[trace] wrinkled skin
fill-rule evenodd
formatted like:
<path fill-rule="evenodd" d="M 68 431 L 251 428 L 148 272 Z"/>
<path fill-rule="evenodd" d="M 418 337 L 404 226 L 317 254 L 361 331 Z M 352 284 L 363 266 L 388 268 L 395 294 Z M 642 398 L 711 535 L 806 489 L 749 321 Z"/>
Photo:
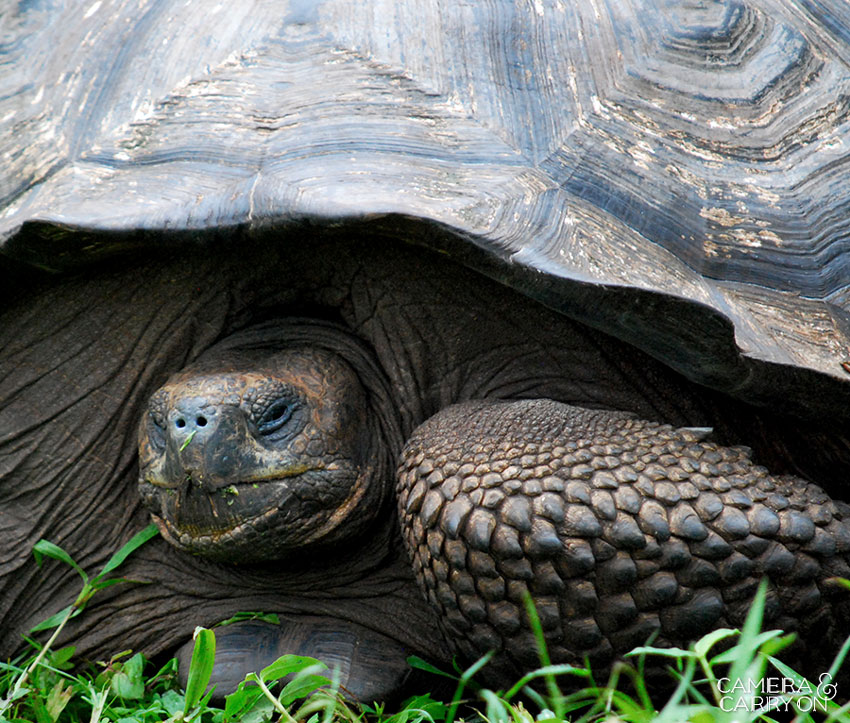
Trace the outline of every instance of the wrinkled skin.
<path fill-rule="evenodd" d="M 124 259 L 57 278 L 40 278 L 5 309 L 0 327 L 2 357 L 0 427 L 3 431 L 0 524 L 0 613 L 3 619 L 2 655 L 12 654 L 22 631 L 75 598 L 77 576 L 57 563 L 36 569 L 29 552 L 34 541 L 45 536 L 71 551 L 86 569 L 93 570 L 149 519 L 137 492 L 136 430 L 151 397 L 171 376 L 192 364 L 220 340 L 269 318 L 314 317 L 341 325 L 368 348 L 387 384 L 370 390 L 389 458 L 395 459 L 415 428 L 441 409 L 466 399 L 545 398 L 591 407 L 629 410 L 644 418 L 688 426 L 714 426 L 719 441 L 751 444 L 758 460 L 778 472 L 799 471 L 826 485 L 845 470 L 845 440 L 827 429 L 753 409 L 694 386 L 630 347 L 590 330 L 428 252 L 373 240 L 358 245 L 329 234 L 324 239 L 281 245 L 274 239 L 221 243 L 202 255 L 192 250 Z M 65 637 L 84 655 L 102 657 L 129 647 L 152 654 L 173 651 L 188 639 L 195 624 L 210 625 L 241 610 L 277 611 L 293 629 L 307 616 L 338 623 L 378 649 L 386 638 L 399 647 L 388 654 L 394 670 L 411 651 L 440 662 L 449 658 L 437 615 L 422 597 L 400 541 L 393 495 L 382 492 L 374 514 L 352 533 L 359 545 L 319 545 L 301 555 L 285 555 L 282 562 L 239 565 L 189 555 L 160 539 L 143 548 L 127 564 L 123 576 L 152 584 L 116 586 L 96 597 L 87 613 L 72 622 Z M 389 459 L 382 473 L 389 490 L 395 481 Z M 163 478 L 162 490 L 177 482 Z M 804 457 L 797 449 L 816 450 Z"/>

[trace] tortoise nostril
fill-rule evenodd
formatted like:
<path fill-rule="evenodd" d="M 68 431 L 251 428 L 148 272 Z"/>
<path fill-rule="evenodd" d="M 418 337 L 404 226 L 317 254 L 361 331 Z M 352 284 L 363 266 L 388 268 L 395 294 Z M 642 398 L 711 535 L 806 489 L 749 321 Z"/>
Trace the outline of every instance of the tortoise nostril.
<path fill-rule="evenodd" d="M 206 426 L 207 422 L 207 419 L 203 416 L 198 416 L 196 419 L 196 423 L 198 427 L 202 427 Z"/>
<path fill-rule="evenodd" d="M 185 419 L 181 418 L 178 418 L 175 423 L 177 427 L 181 429 L 185 427 L 186 423 Z"/>

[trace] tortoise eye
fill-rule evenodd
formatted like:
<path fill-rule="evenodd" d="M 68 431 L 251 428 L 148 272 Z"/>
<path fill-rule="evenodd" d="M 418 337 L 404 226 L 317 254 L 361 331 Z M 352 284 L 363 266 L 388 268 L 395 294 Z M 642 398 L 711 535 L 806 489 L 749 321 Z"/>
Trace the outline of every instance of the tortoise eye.
<path fill-rule="evenodd" d="M 148 426 L 148 437 L 153 447 L 160 451 L 164 450 L 166 443 L 166 433 L 164 421 L 157 413 L 152 411 L 148 416 L 149 423 Z"/>
<path fill-rule="evenodd" d="M 262 415 L 257 423 L 257 428 L 261 435 L 268 435 L 273 433 L 285 425 L 292 415 L 292 404 L 284 400 L 278 400 L 271 405 Z"/>
<path fill-rule="evenodd" d="M 151 445 L 157 452 L 161 452 L 165 449 L 167 440 L 166 423 L 167 397 L 161 389 L 153 395 L 148 404 L 147 421 L 146 428 L 148 439 Z"/>

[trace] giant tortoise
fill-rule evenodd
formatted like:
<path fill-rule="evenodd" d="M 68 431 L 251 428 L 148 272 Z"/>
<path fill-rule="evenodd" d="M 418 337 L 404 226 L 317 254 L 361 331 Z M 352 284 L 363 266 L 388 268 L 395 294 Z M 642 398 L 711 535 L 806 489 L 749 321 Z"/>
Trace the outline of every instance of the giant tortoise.
<path fill-rule="evenodd" d="M 538 661 L 522 600 L 536 604 L 554 660 L 589 660 L 599 668 L 654 634 L 658 645 L 683 644 L 713 627 L 740 625 L 760 578 L 769 578 L 769 623 L 800 632 L 797 653 L 812 670 L 835 650 L 850 621 L 847 602 L 830 578 L 849 574 L 850 526 L 843 487 L 850 467 L 850 316 L 847 202 L 850 115 L 850 11 L 843 0 L 501 0 L 484 4 L 433 1 L 172 3 L 154 0 L 43 1 L 3 9 L 3 36 L 0 372 L 0 655 L 12 655 L 29 627 L 75 598 L 77 574 L 57 563 L 36 568 L 30 548 L 42 536 L 61 544 L 92 570 L 153 516 L 163 534 L 128 561 L 125 576 L 141 583 L 109 587 L 66 630 L 79 655 L 105 656 L 130 647 L 152 654 L 178 651 L 198 624 L 211 625 L 245 609 L 278 613 L 280 626 L 248 621 L 220 629 L 221 682 L 288 650 L 319 655 L 342 667 L 344 684 L 364 698 L 397 690 L 410 652 L 440 662 L 498 651 L 487 671 L 499 683 Z"/>

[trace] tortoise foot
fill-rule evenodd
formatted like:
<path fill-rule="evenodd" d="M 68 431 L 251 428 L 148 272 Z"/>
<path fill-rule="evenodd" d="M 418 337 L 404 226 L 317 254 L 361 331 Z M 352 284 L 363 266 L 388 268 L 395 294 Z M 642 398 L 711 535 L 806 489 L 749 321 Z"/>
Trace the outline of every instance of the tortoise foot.
<path fill-rule="evenodd" d="M 385 636 L 353 623 L 320 617 L 303 617 L 283 618 L 280 625 L 254 621 L 238 623 L 216 629 L 216 658 L 211 681 L 216 687 L 215 698 L 220 700 L 235 689 L 248 673 L 258 672 L 284 654 L 293 654 L 315 657 L 328 665 L 328 678 L 335 667 L 338 671 L 342 692 L 355 699 L 366 702 L 389 699 L 401 688 L 410 670 L 406 663 L 407 652 L 399 643 Z M 194 643 L 190 641 L 180 648 L 178 654 L 181 683 L 185 686 Z"/>

